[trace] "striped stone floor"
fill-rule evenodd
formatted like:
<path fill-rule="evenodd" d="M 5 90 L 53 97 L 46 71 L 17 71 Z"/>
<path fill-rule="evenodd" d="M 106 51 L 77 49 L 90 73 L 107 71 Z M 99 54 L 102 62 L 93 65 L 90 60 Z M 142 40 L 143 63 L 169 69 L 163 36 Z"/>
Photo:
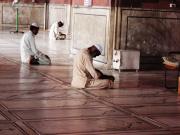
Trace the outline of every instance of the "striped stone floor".
<path fill-rule="evenodd" d="M 52 43 L 48 42 L 48 38 L 47 32 L 40 32 L 37 38 L 37 42 L 38 48 L 49 55 L 52 59 L 52 66 L 30 66 L 24 65 L 19 62 L 20 57 L 19 52 L 19 44 L 22 34 L 11 34 L 7 31 L 0 31 L 0 114 L 0 135 L 76 135 L 180 135 L 180 97 L 178 97 L 176 92 L 165 89 L 163 84 L 164 78 L 164 71 L 121 72 L 120 74 L 116 71 L 103 71 L 114 75 L 116 78 L 114 89 L 101 90 L 75 90 L 70 87 L 70 83 L 72 75 L 72 59 L 69 55 L 70 41 L 59 41 Z"/>

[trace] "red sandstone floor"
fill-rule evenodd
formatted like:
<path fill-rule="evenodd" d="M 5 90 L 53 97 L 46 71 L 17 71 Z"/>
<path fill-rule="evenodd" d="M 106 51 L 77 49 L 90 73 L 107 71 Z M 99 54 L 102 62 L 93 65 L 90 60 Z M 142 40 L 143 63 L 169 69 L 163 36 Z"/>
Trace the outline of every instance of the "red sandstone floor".
<path fill-rule="evenodd" d="M 59 41 L 50 46 L 47 42 L 47 34 L 41 32 L 37 39 L 39 47 L 53 59 L 53 66 L 31 66 L 21 65 L 19 61 L 19 40 L 22 35 L 9 34 L 8 32 L 1 31 L 0 34 L 0 113 L 0 135 L 67 135 L 65 134 L 74 135 L 180 135 L 180 97 L 178 97 L 176 93 L 165 89 L 163 84 L 164 74 L 162 71 L 157 71 L 123 72 L 119 73 L 116 71 L 108 71 L 109 74 L 112 74 L 116 76 L 115 89 L 99 90 L 75 90 L 70 87 L 72 64 L 72 60 L 69 56 L 68 51 L 69 47 L 68 45 L 69 41 Z"/>

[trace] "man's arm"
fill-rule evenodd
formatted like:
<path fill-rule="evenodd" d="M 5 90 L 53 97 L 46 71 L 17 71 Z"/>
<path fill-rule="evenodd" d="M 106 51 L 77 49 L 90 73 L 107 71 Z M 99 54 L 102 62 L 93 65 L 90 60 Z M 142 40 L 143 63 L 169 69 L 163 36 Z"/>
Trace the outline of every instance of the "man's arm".
<path fill-rule="evenodd" d="M 54 25 L 54 35 L 56 39 L 59 37 L 59 27 L 57 21 Z"/>
<path fill-rule="evenodd" d="M 42 53 L 36 48 L 35 39 L 33 38 L 29 41 L 30 43 L 31 49 L 35 56 L 35 57 L 39 57 L 44 54 Z"/>
<path fill-rule="evenodd" d="M 95 69 L 96 73 L 97 73 L 99 78 L 101 78 L 103 75 L 104 74 L 100 71 L 101 70 Z"/>
<path fill-rule="evenodd" d="M 94 79 L 98 79 L 99 77 L 94 67 L 90 58 L 91 57 L 86 56 L 84 57 L 85 59 L 85 66 L 87 70 Z"/>

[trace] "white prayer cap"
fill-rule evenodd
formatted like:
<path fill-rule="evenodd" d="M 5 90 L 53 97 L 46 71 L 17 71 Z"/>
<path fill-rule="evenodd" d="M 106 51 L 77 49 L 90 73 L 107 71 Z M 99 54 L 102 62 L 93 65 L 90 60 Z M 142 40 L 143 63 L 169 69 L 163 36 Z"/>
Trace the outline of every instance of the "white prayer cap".
<path fill-rule="evenodd" d="M 34 22 L 30 25 L 38 28 L 39 28 L 39 25 L 35 22 Z"/>
<path fill-rule="evenodd" d="M 65 23 L 61 20 L 62 21 L 57 21 L 62 23 L 64 24 Z"/>
<path fill-rule="evenodd" d="M 93 45 L 98 49 L 101 54 L 103 50 L 103 49 L 101 45 L 97 44 Z"/>

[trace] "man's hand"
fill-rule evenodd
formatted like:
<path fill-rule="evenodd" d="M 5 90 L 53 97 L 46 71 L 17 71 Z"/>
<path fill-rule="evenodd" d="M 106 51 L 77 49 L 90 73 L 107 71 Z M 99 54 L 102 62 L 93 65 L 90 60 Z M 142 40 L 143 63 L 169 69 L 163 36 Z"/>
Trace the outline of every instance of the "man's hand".
<path fill-rule="evenodd" d="M 44 55 L 45 58 L 49 59 L 51 58 L 47 55 Z"/>
<path fill-rule="evenodd" d="M 97 74 L 99 79 L 103 76 L 103 74 L 100 70 L 96 69 L 95 70 Z"/>

